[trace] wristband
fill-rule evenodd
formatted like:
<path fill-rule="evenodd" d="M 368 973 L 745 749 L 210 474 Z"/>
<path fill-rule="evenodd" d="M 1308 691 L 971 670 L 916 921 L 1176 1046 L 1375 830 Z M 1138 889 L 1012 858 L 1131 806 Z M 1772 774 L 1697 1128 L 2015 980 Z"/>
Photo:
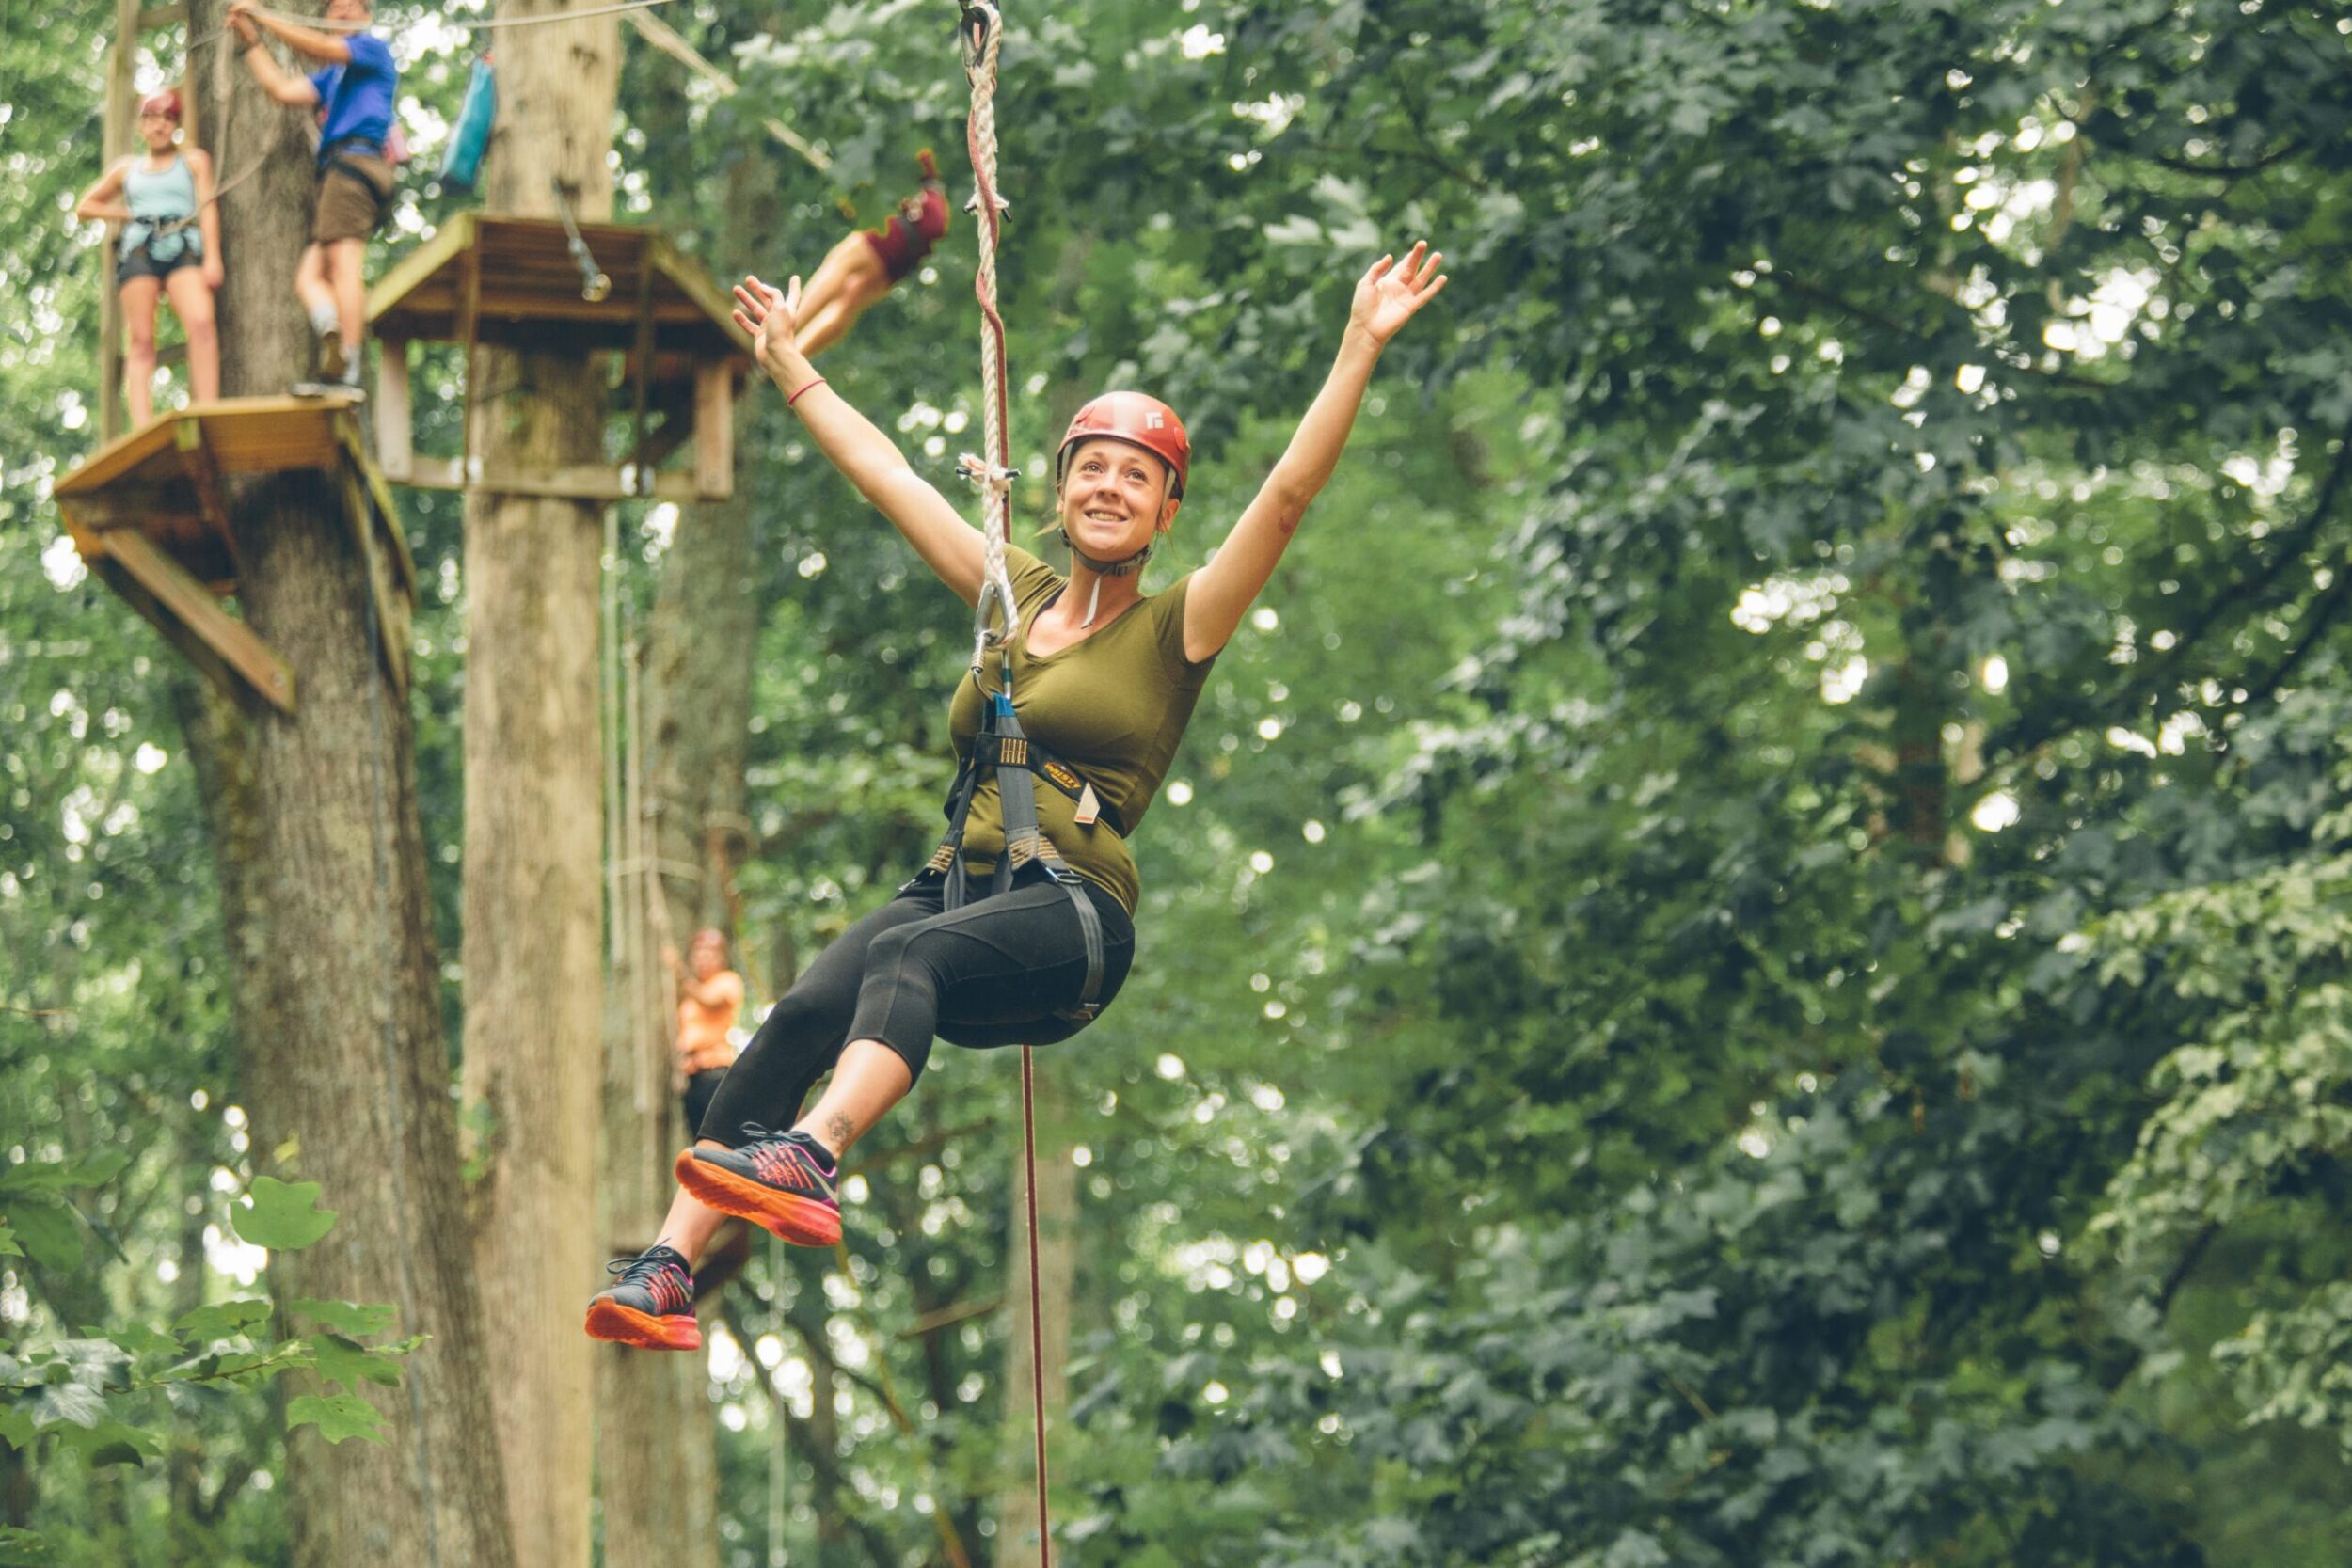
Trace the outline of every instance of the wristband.
<path fill-rule="evenodd" d="M 825 378 L 819 375 L 787 396 L 787 409 L 791 408 L 801 396 L 817 387 L 826 384 Z"/>

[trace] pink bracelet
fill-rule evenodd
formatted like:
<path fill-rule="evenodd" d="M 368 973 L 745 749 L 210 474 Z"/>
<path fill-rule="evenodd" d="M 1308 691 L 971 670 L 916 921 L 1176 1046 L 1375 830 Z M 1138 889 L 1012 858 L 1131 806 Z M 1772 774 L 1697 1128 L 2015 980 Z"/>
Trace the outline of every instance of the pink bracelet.
<path fill-rule="evenodd" d="M 801 396 L 817 387 L 826 384 L 825 378 L 818 376 L 787 396 L 787 409 L 791 408 Z"/>

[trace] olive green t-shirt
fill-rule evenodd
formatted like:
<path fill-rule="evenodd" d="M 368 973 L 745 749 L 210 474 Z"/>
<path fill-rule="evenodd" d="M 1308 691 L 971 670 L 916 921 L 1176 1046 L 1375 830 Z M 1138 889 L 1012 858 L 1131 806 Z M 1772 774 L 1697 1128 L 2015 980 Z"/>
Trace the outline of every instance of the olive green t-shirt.
<path fill-rule="evenodd" d="M 1022 625 L 1010 650 L 1015 714 L 1025 736 L 1084 775 L 1107 811 L 1131 833 L 1158 792 L 1215 659 L 1192 662 L 1184 656 L 1184 608 L 1189 574 L 1161 594 L 1145 597 L 1074 644 L 1043 657 L 1028 653 L 1027 626 L 1068 584 L 1063 575 L 1016 546 L 1008 549 L 1007 566 Z M 1109 893 L 1133 912 L 1139 881 L 1127 844 L 1106 819 L 1083 827 L 1075 821 L 1076 802 L 1041 781 L 1035 791 L 1041 831 L 1071 867 Z M 971 875 L 992 873 L 1003 845 L 1003 825 L 994 768 L 984 770 L 968 813 L 964 860 Z M 984 704 L 979 687 L 968 673 L 959 684 L 950 707 L 950 731 L 959 758 L 967 752 L 981 721 Z M 992 692 L 1001 688 L 1001 648 L 984 670 Z"/>

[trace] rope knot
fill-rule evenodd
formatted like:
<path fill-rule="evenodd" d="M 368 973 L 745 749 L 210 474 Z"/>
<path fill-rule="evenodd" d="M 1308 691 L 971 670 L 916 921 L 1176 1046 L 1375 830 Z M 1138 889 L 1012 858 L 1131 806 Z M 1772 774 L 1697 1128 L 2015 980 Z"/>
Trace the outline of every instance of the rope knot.
<path fill-rule="evenodd" d="M 1008 494 L 1013 483 L 1019 476 L 1018 471 L 1010 467 L 992 465 L 977 454 L 966 452 L 959 454 L 957 465 L 959 473 L 964 478 L 992 494 Z"/>

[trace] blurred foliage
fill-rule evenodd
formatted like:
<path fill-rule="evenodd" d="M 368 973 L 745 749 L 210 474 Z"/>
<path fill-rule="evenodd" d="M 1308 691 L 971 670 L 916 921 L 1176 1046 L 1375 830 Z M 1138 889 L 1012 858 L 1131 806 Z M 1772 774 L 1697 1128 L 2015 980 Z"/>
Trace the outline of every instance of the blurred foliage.
<path fill-rule="evenodd" d="M 1068 397 L 1139 383 L 1184 409 L 1201 456 L 1155 590 L 1201 559 L 1282 448 L 1366 261 L 1425 232 L 1449 251 L 1450 290 L 1390 351 L 1344 465 L 1215 678 L 1141 843 L 1142 963 L 1104 1022 L 1042 1060 L 1083 1199 L 1070 1413 L 1054 1453 L 1064 1560 L 1083 1564 L 2336 1564 L 2352 1543 L 2347 1197 L 2345 602 L 2352 597 L 2352 39 L 2329 8 L 2223 0 L 1222 4 L 1157 9 L 1088 3 L 1012 12 L 999 107 L 1012 219 L 1002 261 L 1029 526 Z M 87 1201 L 129 1259 L 0 1262 L 8 1352 L 232 1296 L 206 1247 L 245 1172 L 209 873 L 175 727 L 187 679 L 144 626 L 58 554 L 45 484 L 87 446 L 99 263 L 64 217 L 89 177 L 104 14 L 86 3 L 0 39 L 0 271 L 18 283 L 0 325 L 0 1119 L 8 1168 L 121 1149 L 135 1164 Z M 756 1255 L 713 1362 L 731 1562 L 930 1561 L 939 1509 L 979 1548 L 1010 1451 L 1001 1378 L 1013 1108 L 1009 1063 L 950 1053 L 862 1155 L 847 1261 Z M 746 926 L 755 989 L 768 993 L 930 847 L 964 619 L 757 393 L 739 447 L 761 567 Z M 943 8 L 897 4 L 662 13 L 742 87 L 728 98 L 630 42 L 617 206 L 712 261 L 805 275 L 849 224 L 881 222 L 929 144 L 955 169 L 964 98 Z M 977 413 L 968 219 L 824 369 L 943 483 Z M 404 497 L 421 572 L 419 762 L 447 954 L 455 942 L 462 586 L 454 498 Z M 268 1410 L 246 1392 L 192 1420 L 212 1560 L 282 1560 Z M 167 1477 L 46 1466 L 35 1483 L 0 1459 L 0 1523 L 85 1521 L 91 1560 L 165 1561 Z M 468 59 L 416 50 L 406 111 L 427 168 Z M 620 573 L 642 620 L 665 541 L 694 514 L 624 507 Z M 393 250 L 451 207 L 420 183 Z M 829 152 L 823 174 L 768 134 L 773 117 Z M 454 441 L 447 407 L 426 402 L 420 443 Z"/>

